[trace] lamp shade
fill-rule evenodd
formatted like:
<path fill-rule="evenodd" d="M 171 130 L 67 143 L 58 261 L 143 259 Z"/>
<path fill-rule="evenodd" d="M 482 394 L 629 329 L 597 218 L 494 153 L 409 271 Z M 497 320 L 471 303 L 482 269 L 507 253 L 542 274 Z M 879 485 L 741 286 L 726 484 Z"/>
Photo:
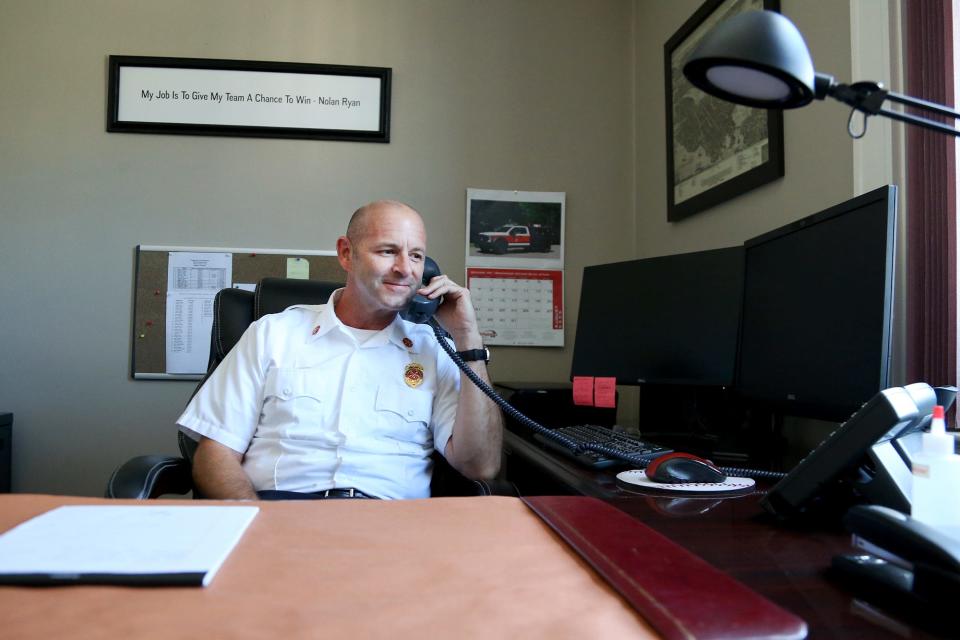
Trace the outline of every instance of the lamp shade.
<path fill-rule="evenodd" d="M 684 65 L 683 72 L 692 84 L 709 94 L 725 100 L 753 107 L 785 109 L 804 106 L 814 98 L 815 71 L 809 51 L 798 29 L 789 19 L 778 13 L 769 11 L 747 11 L 724 21 L 706 34 Z"/>

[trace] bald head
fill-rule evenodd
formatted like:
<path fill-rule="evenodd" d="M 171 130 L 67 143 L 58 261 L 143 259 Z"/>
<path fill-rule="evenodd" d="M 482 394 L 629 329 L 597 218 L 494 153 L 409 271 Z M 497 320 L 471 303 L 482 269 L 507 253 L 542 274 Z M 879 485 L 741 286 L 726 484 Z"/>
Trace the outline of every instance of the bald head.
<path fill-rule="evenodd" d="M 352 327 L 371 329 L 381 329 L 394 320 L 398 312 L 407 306 L 418 288 L 422 277 L 426 252 L 426 234 L 422 218 L 414 209 L 402 203 L 388 200 L 380 200 L 361 207 L 351 216 L 346 235 L 337 239 L 337 254 L 340 265 L 347 272 L 346 285 L 336 304 L 336 312 L 341 321 Z"/>
<path fill-rule="evenodd" d="M 393 212 L 409 214 L 417 218 L 422 227 L 422 219 L 419 213 L 411 207 L 399 201 L 384 199 L 366 204 L 355 211 L 351 217 L 347 227 L 346 236 L 352 244 L 356 244 L 369 234 L 372 221 L 378 216 Z"/>

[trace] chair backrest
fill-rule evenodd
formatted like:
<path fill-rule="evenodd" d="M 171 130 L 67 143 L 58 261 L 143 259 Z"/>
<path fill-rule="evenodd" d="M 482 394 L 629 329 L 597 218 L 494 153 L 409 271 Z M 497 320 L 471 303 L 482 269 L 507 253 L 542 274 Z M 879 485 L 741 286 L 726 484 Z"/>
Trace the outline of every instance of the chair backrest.
<path fill-rule="evenodd" d="M 322 304 L 326 303 L 333 291 L 344 286 L 342 283 L 281 278 L 264 278 L 259 284 L 254 295 L 254 319 L 258 319 L 265 315 L 280 312 L 296 304 Z"/>
<path fill-rule="evenodd" d="M 251 323 L 255 320 L 254 309 L 254 292 L 230 288 L 219 291 L 214 299 L 213 322 L 207 375 L 214 370 L 236 343 Z"/>
<path fill-rule="evenodd" d="M 207 372 L 192 394 L 195 394 L 238 341 L 251 323 L 265 315 L 280 312 L 296 304 L 324 304 L 335 289 L 342 287 L 342 283 L 282 278 L 263 278 L 253 292 L 235 288 L 221 289 L 214 298 L 210 351 Z M 192 463 L 197 443 L 179 431 L 178 443 L 182 455 Z"/>

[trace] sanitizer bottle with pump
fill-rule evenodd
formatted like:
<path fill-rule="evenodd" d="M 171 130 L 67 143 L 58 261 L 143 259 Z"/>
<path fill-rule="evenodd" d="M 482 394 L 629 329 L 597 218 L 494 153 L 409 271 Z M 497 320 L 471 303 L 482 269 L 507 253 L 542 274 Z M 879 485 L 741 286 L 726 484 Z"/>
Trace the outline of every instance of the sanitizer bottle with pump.
<path fill-rule="evenodd" d="M 912 467 L 912 503 L 911 516 L 920 522 L 960 537 L 960 456 L 955 454 L 955 440 L 952 434 L 945 433 L 944 408 L 938 405 L 934 408 L 930 431 L 922 435 L 922 450 L 915 455 Z"/>

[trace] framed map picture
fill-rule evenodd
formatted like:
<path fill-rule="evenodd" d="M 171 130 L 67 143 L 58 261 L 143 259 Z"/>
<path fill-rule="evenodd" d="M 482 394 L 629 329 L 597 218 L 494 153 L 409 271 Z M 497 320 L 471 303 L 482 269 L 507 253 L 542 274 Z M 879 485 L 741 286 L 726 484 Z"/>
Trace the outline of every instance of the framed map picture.
<path fill-rule="evenodd" d="M 784 176 L 782 112 L 741 106 L 709 96 L 689 83 L 682 72 L 683 64 L 707 32 L 724 19 L 746 11 L 763 9 L 779 11 L 779 0 L 707 0 L 664 45 L 666 92 L 668 221 L 678 221 Z"/>

